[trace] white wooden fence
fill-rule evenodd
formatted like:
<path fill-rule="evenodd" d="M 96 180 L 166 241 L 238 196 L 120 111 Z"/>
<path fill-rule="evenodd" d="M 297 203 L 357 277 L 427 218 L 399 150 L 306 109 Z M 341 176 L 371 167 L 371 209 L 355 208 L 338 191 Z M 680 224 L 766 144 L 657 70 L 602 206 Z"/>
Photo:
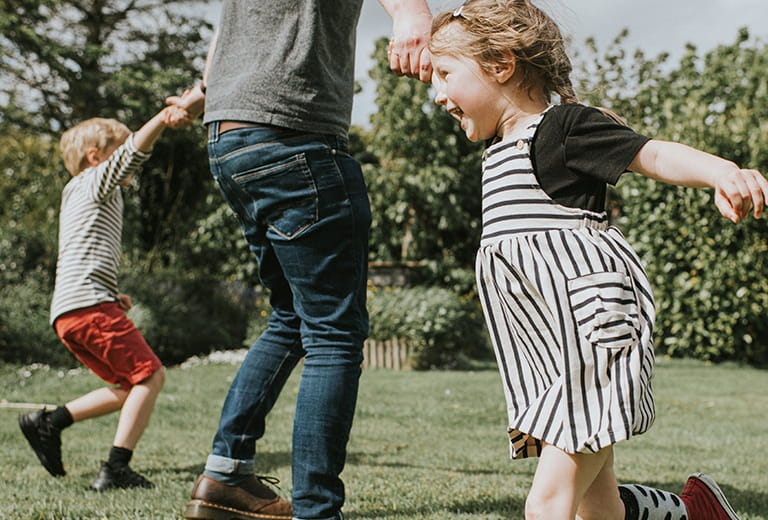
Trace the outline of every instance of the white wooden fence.
<path fill-rule="evenodd" d="M 383 341 L 368 339 L 365 341 L 363 349 L 364 359 L 362 366 L 365 368 L 383 368 L 399 370 L 410 370 L 409 358 L 411 351 L 409 343 L 403 339 L 395 338 Z"/>

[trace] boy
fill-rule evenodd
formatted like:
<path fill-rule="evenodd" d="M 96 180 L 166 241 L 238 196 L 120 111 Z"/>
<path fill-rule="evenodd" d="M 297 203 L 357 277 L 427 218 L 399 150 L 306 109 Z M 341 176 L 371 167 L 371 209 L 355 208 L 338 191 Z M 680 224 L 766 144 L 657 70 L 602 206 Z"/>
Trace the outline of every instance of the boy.
<path fill-rule="evenodd" d="M 95 118 L 87 120 L 66 131 L 61 137 L 60 146 L 66 168 L 73 176 L 63 190 L 59 228 L 59 249 L 55 287 L 51 307 L 51 322 L 58 337 L 75 356 L 100 378 L 115 386 L 100 388 L 52 410 L 42 410 L 18 416 L 20 428 L 45 469 L 54 476 L 66 475 L 61 458 L 61 431 L 76 422 L 121 410 L 113 445 L 92 486 L 97 492 L 113 488 L 153 487 L 152 483 L 129 467 L 133 451 L 149 420 L 156 398 L 164 383 L 165 371 L 160 361 L 125 314 L 131 307 L 131 298 L 117 291 L 117 274 L 120 261 L 123 201 L 120 187 L 128 184 L 133 175 L 148 158 L 154 144 L 166 126 L 183 127 L 191 122 L 182 109 L 166 107 L 132 135 L 126 125 L 111 119 Z M 172 113 L 176 122 L 170 123 Z"/>

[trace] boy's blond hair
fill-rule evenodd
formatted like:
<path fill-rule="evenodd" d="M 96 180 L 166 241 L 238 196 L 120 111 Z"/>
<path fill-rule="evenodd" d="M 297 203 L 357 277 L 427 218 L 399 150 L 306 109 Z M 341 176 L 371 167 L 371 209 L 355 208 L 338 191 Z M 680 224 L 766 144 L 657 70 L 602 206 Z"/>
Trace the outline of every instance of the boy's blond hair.
<path fill-rule="evenodd" d="M 88 166 L 86 154 L 89 149 L 96 148 L 100 151 L 104 151 L 109 147 L 116 144 L 122 144 L 130 134 L 130 130 L 122 123 L 114 119 L 100 118 L 91 118 L 80 123 L 64 132 L 60 140 L 60 148 L 66 169 L 75 177 Z"/>

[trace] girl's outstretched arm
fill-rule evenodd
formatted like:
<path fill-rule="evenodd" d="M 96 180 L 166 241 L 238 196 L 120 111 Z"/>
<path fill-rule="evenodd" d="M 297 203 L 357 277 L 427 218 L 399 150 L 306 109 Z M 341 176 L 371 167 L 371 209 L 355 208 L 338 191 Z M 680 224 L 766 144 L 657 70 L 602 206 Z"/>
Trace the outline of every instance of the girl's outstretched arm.
<path fill-rule="evenodd" d="M 719 157 L 682 144 L 664 141 L 650 140 L 637 154 L 628 169 L 657 180 L 672 184 L 691 187 L 710 187 L 715 189 L 715 203 L 722 215 L 734 222 L 747 217 L 751 211 L 759 219 L 768 200 L 768 181 L 759 171 L 748 169 L 741 169 L 734 163 Z"/>

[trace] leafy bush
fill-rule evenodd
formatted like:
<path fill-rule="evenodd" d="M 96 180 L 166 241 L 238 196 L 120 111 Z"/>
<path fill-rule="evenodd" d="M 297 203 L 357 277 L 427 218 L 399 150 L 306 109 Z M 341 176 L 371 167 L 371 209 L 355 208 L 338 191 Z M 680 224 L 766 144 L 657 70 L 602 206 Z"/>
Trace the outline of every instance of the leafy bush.
<path fill-rule="evenodd" d="M 765 222 L 752 219 L 735 225 L 721 217 L 714 206 L 711 193 L 660 184 L 640 176 L 629 176 L 620 185 L 619 192 L 624 198 L 622 223 L 629 240 L 644 260 L 657 303 L 656 338 L 658 351 L 676 357 L 689 357 L 713 361 L 734 360 L 758 364 L 768 364 L 768 322 L 765 318 L 768 307 L 768 234 Z"/>
<path fill-rule="evenodd" d="M 0 361 L 10 363 L 30 364 L 36 362 L 68 367 L 75 366 L 78 362 L 59 340 L 49 322 L 49 309 L 52 286 L 45 276 L 28 275 L 23 283 L 13 283 L 4 285 L 0 297 Z"/>
<path fill-rule="evenodd" d="M 176 364 L 194 355 L 204 355 L 216 350 L 242 348 L 247 331 L 251 302 L 251 296 L 244 292 L 224 285 L 213 279 L 187 279 L 174 272 L 158 272 L 149 274 L 133 273 L 123 280 L 123 290 L 132 297 L 134 306 L 128 314 L 142 333 L 150 345 L 165 364 Z"/>
<path fill-rule="evenodd" d="M 396 262 L 427 262 L 434 265 L 445 263 L 464 268 L 473 267 L 481 227 L 481 187 L 479 176 L 482 145 L 470 142 L 452 117 L 432 102 L 429 85 L 392 75 L 388 64 L 386 39 L 379 39 L 373 56 L 377 64 L 369 73 L 377 85 L 377 111 L 371 118 L 372 128 L 368 131 L 355 130 L 354 151 L 363 163 L 363 171 L 369 191 L 373 216 L 371 232 L 371 259 L 375 261 Z M 436 269 L 434 273 L 442 275 L 442 269 Z"/>
<path fill-rule="evenodd" d="M 622 216 L 619 223 L 645 263 L 657 302 L 656 339 L 658 351 L 669 355 L 716 361 L 731 360 L 760 364 L 768 364 L 768 227 L 765 220 L 750 219 L 735 225 L 720 216 L 715 208 L 711 191 L 682 188 L 655 182 L 638 175 L 627 174 L 619 184 L 617 194 Z M 590 104 L 607 106 L 624 117 L 637 131 L 655 138 L 681 142 L 732 160 L 742 166 L 768 173 L 768 82 L 764 73 L 768 65 L 768 45 L 751 42 L 747 30 L 741 30 L 733 44 L 719 46 L 702 57 L 689 45 L 678 66 L 665 65 L 666 54 L 648 60 L 640 51 L 630 57 L 618 46 L 625 34 L 621 34 L 607 52 L 583 70 L 580 90 Z"/>
<path fill-rule="evenodd" d="M 242 348 L 245 340 L 253 340 L 263 329 L 267 313 L 263 295 L 234 286 L 226 286 L 214 280 L 185 279 L 166 273 L 133 273 L 123 278 L 121 290 L 132 296 L 134 305 L 127 315 L 132 319 L 164 364 L 176 364 L 194 355 L 207 354 L 214 350 Z M 49 322 L 49 306 L 54 284 L 44 271 L 26 273 L 24 280 L 4 285 L 0 300 L 0 361 L 20 364 L 41 363 L 61 367 L 77 366 L 78 362 L 58 339 Z"/>
<path fill-rule="evenodd" d="M 27 226 L 17 226 L 15 220 L 9 218 L 7 226 L 0 230 L 0 324 L 0 360 L 5 362 L 22 363 L 40 362 L 60 366 L 73 366 L 77 362 L 56 336 L 49 322 L 49 311 L 56 257 L 55 248 L 55 237 L 43 224 L 35 228 Z"/>
<path fill-rule="evenodd" d="M 486 358 L 490 355 L 489 342 L 478 301 L 470 296 L 463 297 L 447 289 L 435 287 L 383 288 L 370 287 L 369 291 L 368 304 L 371 325 L 370 338 L 380 340 L 403 338 L 409 341 L 413 348 L 410 361 L 412 367 L 416 369 L 443 368 L 460 368 L 470 359 Z"/>

